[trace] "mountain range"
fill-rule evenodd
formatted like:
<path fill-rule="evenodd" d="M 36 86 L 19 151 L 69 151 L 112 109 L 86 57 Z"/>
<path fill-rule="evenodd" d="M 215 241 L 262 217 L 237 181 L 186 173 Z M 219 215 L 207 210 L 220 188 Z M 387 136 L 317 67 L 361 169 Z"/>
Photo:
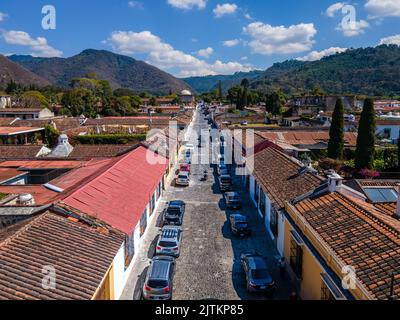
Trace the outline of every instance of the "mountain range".
<path fill-rule="evenodd" d="M 251 88 L 266 93 L 281 89 L 288 94 L 297 94 L 311 91 L 317 87 L 329 94 L 354 94 L 376 96 L 400 96 L 400 47 L 396 45 L 382 45 L 372 48 L 350 49 L 342 53 L 338 53 L 312 62 L 307 61 L 289 60 L 281 63 L 277 63 L 263 72 L 240 73 L 233 76 L 215 76 L 188 78 L 184 79 L 195 91 L 204 92 L 207 88 L 214 89 L 218 86 L 218 82 L 222 80 L 222 87 L 226 88 L 233 84 L 239 84 L 243 78 L 249 78 Z"/>
<path fill-rule="evenodd" d="M 193 90 L 198 93 L 207 92 L 218 88 L 220 80 L 225 93 L 231 86 L 238 85 L 245 78 L 249 79 L 251 88 L 266 93 L 281 89 L 288 94 L 297 94 L 311 91 L 317 87 L 329 94 L 353 94 L 377 96 L 400 96 L 400 47 L 395 45 L 383 45 L 371 48 L 352 49 L 311 62 L 307 61 L 290 60 L 280 63 L 276 63 L 265 71 L 238 72 L 233 75 L 220 75 L 179 79 L 146 63 L 126 56 L 115 54 L 109 51 L 89 49 L 69 58 L 42 58 L 25 55 L 0 56 L 0 88 L 5 86 L 11 80 L 24 85 L 35 84 L 41 86 L 51 85 L 68 88 L 72 79 L 84 77 L 89 73 L 95 73 L 99 79 L 108 80 L 113 88 L 126 88 L 138 92 L 146 91 L 153 94 L 167 94 L 171 92 L 179 92 L 185 89 Z"/>
<path fill-rule="evenodd" d="M 171 92 L 179 92 L 185 89 L 191 89 L 185 82 L 153 66 L 126 56 L 115 54 L 109 51 L 101 50 L 88 49 L 77 55 L 67 58 L 45 58 L 33 57 L 29 55 L 16 55 L 8 56 L 8 59 L 16 63 L 53 85 L 65 88 L 69 87 L 72 79 L 83 77 L 90 73 L 95 73 L 99 79 L 108 80 L 113 88 L 126 88 L 139 92 L 146 91 L 153 94 L 167 94 Z M 20 83 L 20 78 L 16 77 L 15 81 Z"/>
<path fill-rule="evenodd" d="M 0 55 L 0 87 L 5 87 L 9 82 L 13 80 L 25 86 L 30 86 L 28 85 L 35 84 L 41 86 L 45 86 L 50 84 L 50 82 L 26 69 L 20 65 L 11 61 L 4 56 Z"/>

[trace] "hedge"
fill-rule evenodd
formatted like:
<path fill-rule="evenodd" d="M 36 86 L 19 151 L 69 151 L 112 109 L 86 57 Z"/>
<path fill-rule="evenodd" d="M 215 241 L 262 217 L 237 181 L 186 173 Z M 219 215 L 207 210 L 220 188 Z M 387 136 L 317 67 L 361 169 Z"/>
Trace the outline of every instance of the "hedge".
<path fill-rule="evenodd" d="M 78 143 L 83 144 L 97 145 L 98 144 L 127 144 L 144 141 L 146 138 L 146 134 L 136 134 L 132 135 L 128 134 L 103 134 L 105 135 L 99 134 L 100 135 L 84 135 L 76 136 L 75 138 Z"/>

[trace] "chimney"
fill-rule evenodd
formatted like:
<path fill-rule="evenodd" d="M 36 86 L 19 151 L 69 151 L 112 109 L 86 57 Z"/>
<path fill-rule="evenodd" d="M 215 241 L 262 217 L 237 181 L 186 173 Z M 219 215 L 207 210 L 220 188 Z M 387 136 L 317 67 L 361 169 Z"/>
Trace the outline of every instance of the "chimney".
<path fill-rule="evenodd" d="M 340 175 L 335 172 L 331 173 L 333 174 L 328 175 L 328 188 L 329 192 L 333 192 L 332 193 L 337 191 L 341 188 L 343 179 Z"/>
<path fill-rule="evenodd" d="M 20 194 L 17 199 L 17 204 L 23 206 L 27 206 L 34 205 L 34 199 L 32 195 L 27 193 L 22 193 L 24 194 Z"/>
<path fill-rule="evenodd" d="M 397 191 L 398 195 L 397 202 L 396 214 L 395 214 L 397 218 L 400 218 L 400 184 L 398 184 L 397 187 Z"/>

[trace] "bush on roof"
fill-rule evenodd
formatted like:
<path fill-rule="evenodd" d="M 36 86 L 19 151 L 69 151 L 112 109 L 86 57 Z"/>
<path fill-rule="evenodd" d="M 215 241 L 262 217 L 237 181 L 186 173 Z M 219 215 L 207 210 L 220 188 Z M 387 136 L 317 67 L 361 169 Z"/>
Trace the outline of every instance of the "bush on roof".
<path fill-rule="evenodd" d="M 116 144 L 120 145 L 123 144 L 127 144 L 138 143 L 146 139 L 146 134 L 132 134 L 134 135 L 128 134 L 96 134 L 94 135 L 88 135 L 76 136 L 75 139 L 78 143 L 83 144 L 89 144 L 93 145 L 104 144 Z"/>

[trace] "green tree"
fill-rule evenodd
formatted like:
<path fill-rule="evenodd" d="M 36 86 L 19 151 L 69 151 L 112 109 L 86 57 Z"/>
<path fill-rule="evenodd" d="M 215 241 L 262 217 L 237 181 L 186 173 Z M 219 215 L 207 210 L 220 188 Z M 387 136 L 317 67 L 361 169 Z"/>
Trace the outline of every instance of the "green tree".
<path fill-rule="evenodd" d="M 334 159 L 342 159 L 343 155 L 344 145 L 344 109 L 343 104 L 341 99 L 339 98 L 336 102 L 335 108 L 332 117 L 332 121 L 329 133 L 328 153 L 328 157 Z"/>
<path fill-rule="evenodd" d="M 44 137 L 45 141 L 44 141 L 47 146 L 51 148 L 57 145 L 57 141 L 60 134 L 60 132 L 51 125 L 46 125 L 44 129 Z"/>
<path fill-rule="evenodd" d="M 283 111 L 284 106 L 286 102 L 286 98 L 281 90 L 273 92 L 273 93 L 266 96 L 266 105 L 267 111 L 271 113 L 273 115 L 281 115 Z"/>
<path fill-rule="evenodd" d="M 219 80 L 218 85 L 218 97 L 220 100 L 220 102 L 223 98 L 223 95 L 222 82 L 223 81 Z"/>
<path fill-rule="evenodd" d="M 364 105 L 359 124 L 357 141 L 357 145 L 355 159 L 355 165 L 356 169 L 371 169 L 373 168 L 375 149 L 375 132 L 376 128 L 375 117 L 374 103 L 372 99 L 368 98 L 364 101 Z"/>
<path fill-rule="evenodd" d="M 21 103 L 24 107 L 43 108 L 47 108 L 49 107 L 49 103 L 45 96 L 40 92 L 38 91 L 27 91 L 22 94 L 21 99 Z"/>

